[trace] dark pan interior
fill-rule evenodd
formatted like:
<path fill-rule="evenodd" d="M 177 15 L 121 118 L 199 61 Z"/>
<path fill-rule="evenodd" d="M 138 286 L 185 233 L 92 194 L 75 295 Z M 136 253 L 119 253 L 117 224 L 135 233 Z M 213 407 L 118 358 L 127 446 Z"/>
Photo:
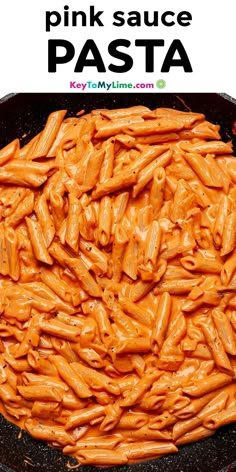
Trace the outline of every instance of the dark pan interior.
<path fill-rule="evenodd" d="M 142 104 L 151 108 L 162 107 L 171 107 L 185 111 L 190 110 L 204 113 L 208 120 L 221 125 L 221 133 L 224 141 L 233 140 L 234 149 L 236 153 L 236 137 L 232 133 L 233 124 L 236 120 L 236 102 L 229 97 L 215 94 L 117 94 L 76 94 L 17 94 L 0 101 L 0 148 L 15 138 L 19 137 L 24 144 L 43 128 L 47 117 L 50 112 L 60 109 L 67 109 L 70 116 L 83 108 L 88 112 L 95 108 L 116 108 Z M 114 467 L 107 469 L 111 472 L 149 472 L 153 471 L 164 472 L 217 472 L 236 471 L 236 425 L 231 425 L 220 429 L 213 437 L 180 448 L 178 454 L 171 455 L 152 461 L 148 461 L 134 465 Z M 68 472 L 72 470 L 79 470 L 79 472 L 103 472 L 105 468 L 97 468 L 89 466 L 81 466 L 77 469 L 69 469 L 76 462 L 72 459 L 64 456 L 58 451 L 30 438 L 24 431 L 19 438 L 19 429 L 5 420 L 0 415 L 0 471 L 9 472 L 39 472 L 43 471 L 52 472 Z"/>

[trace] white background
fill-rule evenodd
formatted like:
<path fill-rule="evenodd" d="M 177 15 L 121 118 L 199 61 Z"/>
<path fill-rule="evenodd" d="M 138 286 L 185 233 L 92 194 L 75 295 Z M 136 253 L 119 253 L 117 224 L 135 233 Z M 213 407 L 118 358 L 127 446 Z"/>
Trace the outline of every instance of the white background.
<path fill-rule="evenodd" d="M 122 0 L 115 2 L 104 0 L 81 1 L 77 0 L 8 0 L 1 3 L 0 26 L 0 97 L 12 92 L 73 92 L 70 88 L 70 81 L 82 82 L 104 80 L 108 82 L 114 81 L 127 82 L 154 82 L 163 78 L 166 82 L 165 92 L 224 92 L 236 98 L 235 22 L 236 12 L 236 0 L 165 0 L 154 1 Z M 132 44 L 129 49 L 124 51 L 132 56 L 134 61 L 133 68 L 125 74 L 105 73 L 98 73 L 96 68 L 86 67 L 82 73 L 74 73 L 76 60 L 86 40 L 95 39 L 106 67 L 112 62 L 118 64 L 122 64 L 109 56 L 107 49 L 109 42 L 119 38 L 129 39 Z M 127 13 L 133 9 L 141 13 L 145 10 L 162 12 L 171 10 L 177 13 L 183 10 L 189 11 L 194 16 L 190 27 L 182 27 L 177 25 L 168 28 L 162 25 L 149 27 L 144 25 L 140 28 L 127 26 L 118 27 L 112 26 L 113 14 L 117 9 Z M 65 4 L 72 10 L 89 12 L 89 5 L 94 5 L 96 10 L 104 10 L 102 17 L 105 27 L 68 27 L 58 26 L 49 33 L 45 32 L 45 12 L 55 10 L 63 13 Z M 66 65 L 59 65 L 57 73 L 48 73 L 48 39 L 66 39 L 74 44 L 76 51 L 75 59 Z M 186 50 L 193 68 L 193 73 L 185 73 L 183 68 L 171 68 L 168 74 L 160 72 L 165 55 L 173 39 L 180 39 Z M 155 48 L 155 73 L 145 73 L 144 56 L 144 48 L 134 46 L 135 39 L 148 39 L 146 38 L 165 39 L 164 48 Z M 140 89 L 141 92 L 158 92 L 158 89 Z M 99 92 L 96 88 L 87 91 Z M 128 91 L 137 92 L 137 88 Z M 119 89 L 111 91 L 123 92 Z M 81 93 L 78 89 L 74 93 Z"/>

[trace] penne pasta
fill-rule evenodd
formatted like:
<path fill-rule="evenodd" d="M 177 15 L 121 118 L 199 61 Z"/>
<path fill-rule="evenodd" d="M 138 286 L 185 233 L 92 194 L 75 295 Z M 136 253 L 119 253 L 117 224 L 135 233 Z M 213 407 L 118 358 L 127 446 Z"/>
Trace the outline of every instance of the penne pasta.
<path fill-rule="evenodd" d="M 53 111 L 42 130 L 24 146 L 16 138 L 0 151 L 0 413 L 34 437 L 73 456 L 77 462 L 75 467 L 85 464 L 106 467 L 133 463 L 177 452 L 179 446 L 211 436 L 217 428 L 235 422 L 236 326 L 236 209 L 236 167 L 231 144 L 221 141 L 219 126 L 208 122 L 203 114 L 162 108 L 151 109 L 138 105 L 130 108 L 92 110 L 89 114 L 82 110 L 73 117 L 65 118 L 66 110 Z"/>

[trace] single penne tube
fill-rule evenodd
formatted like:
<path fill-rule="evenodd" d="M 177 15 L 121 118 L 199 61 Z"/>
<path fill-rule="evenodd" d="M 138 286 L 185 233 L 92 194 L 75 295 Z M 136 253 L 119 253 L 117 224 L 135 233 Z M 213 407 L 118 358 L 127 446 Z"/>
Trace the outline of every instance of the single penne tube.
<path fill-rule="evenodd" d="M 104 344 L 109 338 L 113 336 L 113 334 L 108 314 L 103 304 L 98 302 L 95 306 L 93 311 L 93 315 L 96 322 L 97 323 L 100 336 L 101 340 L 102 340 Z"/>
<path fill-rule="evenodd" d="M 30 184 L 32 178 L 32 185 L 35 177 L 36 181 L 38 177 L 43 176 L 55 168 L 55 163 L 53 159 L 48 160 L 48 162 L 34 162 L 31 160 L 27 160 L 13 159 L 5 165 L 5 169 L 7 169 L 10 173 L 13 172 L 17 173 L 19 179 L 21 178 L 23 182 Z"/>
<path fill-rule="evenodd" d="M 97 448 L 88 448 L 84 449 L 80 449 L 75 455 L 78 462 L 82 464 L 93 464 L 98 466 L 100 465 L 104 466 L 117 465 L 122 465 L 128 462 L 127 456 L 123 452 L 118 450 L 114 451 L 109 449 L 102 449 L 98 450 Z"/>
<path fill-rule="evenodd" d="M 69 170 L 66 172 L 71 176 L 73 176 L 78 183 L 79 185 L 83 185 L 84 180 L 87 170 L 90 157 L 94 152 L 94 148 L 93 143 L 89 140 L 89 135 L 85 134 L 77 143 L 75 152 L 76 156 L 78 156 L 76 163 L 77 165 L 74 164 L 64 167 Z M 80 165 L 78 169 L 78 163 L 78 161 Z"/>
<path fill-rule="evenodd" d="M 196 254 L 195 256 L 191 256 L 191 255 L 180 258 L 180 262 L 183 267 L 187 270 L 192 271 L 196 271 L 202 273 L 213 273 L 217 274 L 221 273 L 222 265 L 219 261 L 219 260 L 207 258 L 203 258 L 200 254 Z"/>
<path fill-rule="evenodd" d="M 136 136 L 147 135 L 171 132 L 176 131 L 183 129 L 184 124 L 173 118 L 169 119 L 168 117 L 164 118 L 160 117 L 162 118 L 156 119 L 146 120 L 139 123 L 129 124 L 125 130 L 127 132 L 132 136 Z"/>
<path fill-rule="evenodd" d="M 236 250 L 234 250 L 227 258 L 222 267 L 220 275 L 222 284 L 225 286 L 228 286 L 236 271 Z"/>
<path fill-rule="evenodd" d="M 58 378 L 49 375 L 35 374 L 30 372 L 26 372 L 22 374 L 22 380 L 24 385 L 27 386 L 38 386 L 43 385 L 49 387 L 65 392 L 69 390 L 69 386 L 64 382 Z"/>
<path fill-rule="evenodd" d="M 186 128 L 188 129 L 188 127 L 192 128 L 192 126 L 197 124 L 205 119 L 205 115 L 201 113 L 199 113 L 188 111 L 183 111 L 177 110 L 173 108 L 157 108 L 152 111 L 145 116 L 152 117 L 166 117 L 170 118 L 170 119 L 174 117 L 176 119 L 181 120 L 185 127 Z"/>
<path fill-rule="evenodd" d="M 60 446 L 72 445 L 76 443 L 72 438 L 70 434 L 65 431 L 64 426 L 53 425 L 48 425 L 46 424 L 42 425 L 40 420 L 30 418 L 25 421 L 25 427 L 28 433 L 36 439 L 54 443 Z"/>
<path fill-rule="evenodd" d="M 41 134 L 42 133 L 39 133 L 36 135 L 27 143 L 20 149 L 18 151 L 15 156 L 19 159 L 30 159 L 30 157 L 29 152 L 33 150 Z"/>
<path fill-rule="evenodd" d="M 70 247 L 76 252 L 78 251 L 79 245 L 79 217 L 82 210 L 82 207 L 79 199 L 74 196 L 73 194 L 69 194 L 69 203 L 68 214 L 66 222 L 66 225 L 65 240 Z"/>
<path fill-rule="evenodd" d="M 135 283 L 134 283 L 127 294 L 132 302 L 136 302 L 142 298 L 150 292 L 156 284 L 156 282 L 154 281 L 148 282 L 140 280 L 139 280 Z"/>
<path fill-rule="evenodd" d="M 103 146 L 105 153 L 103 161 L 101 167 L 99 177 L 99 182 L 101 183 L 112 177 L 113 173 L 113 169 L 115 154 L 115 149 L 114 140 L 112 139 L 104 142 Z"/>
<path fill-rule="evenodd" d="M 203 426 L 199 426 L 199 427 L 192 430 L 184 434 L 180 437 L 179 437 L 175 443 L 178 446 L 190 443 L 204 439 L 213 435 L 215 433 L 214 432 L 207 428 Z"/>
<path fill-rule="evenodd" d="M 220 253 L 221 256 L 224 256 L 228 254 L 233 250 L 235 249 L 235 237 L 236 217 L 236 210 L 233 211 L 233 212 L 226 216 L 224 226 L 222 237 L 222 247 Z"/>
<path fill-rule="evenodd" d="M 189 130 L 185 130 L 180 132 L 179 135 L 181 139 L 191 139 L 197 137 L 197 138 L 206 140 L 207 139 L 220 139 L 219 129 L 219 125 L 215 125 L 207 121 L 203 121 L 203 122 L 196 125 L 191 129 Z"/>
<path fill-rule="evenodd" d="M 5 230 L 3 222 L 1 223 L 0 224 L 0 273 L 4 276 L 8 275 L 9 271 L 9 260 L 7 252 L 5 234 Z"/>
<path fill-rule="evenodd" d="M 226 410 L 224 410 L 213 415 L 208 418 L 207 416 L 203 421 L 203 426 L 211 430 L 214 430 L 226 425 L 232 423 L 236 421 L 236 407 L 233 407 Z"/>
<path fill-rule="evenodd" d="M 194 383 L 193 385 L 189 386 L 183 388 L 183 392 L 193 397 L 199 397 L 206 394 L 218 389 L 231 383 L 232 381 L 232 376 L 222 373 L 217 373 L 209 376 Z"/>
<path fill-rule="evenodd" d="M 174 424 L 172 432 L 172 437 L 174 442 L 176 442 L 177 439 L 188 432 L 198 427 L 202 424 L 202 420 L 198 417 L 196 415 L 196 417 L 188 419 L 189 420 L 181 420 Z"/>
<path fill-rule="evenodd" d="M 158 222 L 154 220 L 152 224 L 150 226 L 148 230 L 146 242 L 146 250 L 144 256 L 144 267 L 145 265 L 149 266 L 150 265 L 152 270 L 154 271 L 156 267 L 158 254 L 159 252 L 161 240 L 161 229 Z"/>
<path fill-rule="evenodd" d="M 157 344 L 158 350 L 160 351 L 162 347 L 165 337 L 165 335 L 167 331 L 171 309 L 171 298 L 168 292 L 164 292 L 158 301 L 157 309 L 155 319 L 152 336 L 152 342 Z"/>
<path fill-rule="evenodd" d="M 63 451 L 63 453 L 68 454 L 75 453 L 76 451 L 80 452 L 80 449 L 89 449 L 93 448 L 95 444 L 98 449 L 102 449 L 113 450 L 122 440 L 122 436 L 118 434 L 111 434 L 108 436 L 92 436 L 86 439 L 80 439 L 76 443 L 76 447 L 70 446 L 65 447 Z"/>
<path fill-rule="evenodd" d="M 96 212 L 95 207 L 93 204 L 89 205 L 86 206 L 80 216 L 80 234 L 84 239 L 89 241 L 93 241 L 95 237 L 95 233 L 97 236 L 98 215 L 98 211 L 100 204 L 100 202 L 97 206 L 96 204 L 97 211 Z M 97 201 L 93 203 L 97 204 Z"/>
<path fill-rule="evenodd" d="M 168 453 L 172 453 L 177 452 L 177 448 L 172 442 L 168 441 L 164 441 L 160 442 L 156 441 L 145 441 L 141 442 L 137 442 L 128 444 L 122 444 L 117 447 L 117 451 L 122 451 L 126 455 L 129 460 L 141 460 L 149 458 L 153 458 L 159 455 L 162 455 Z"/>
<path fill-rule="evenodd" d="M 101 422 L 105 415 L 104 411 L 105 407 L 101 405 L 91 405 L 87 407 L 74 412 L 69 416 L 65 426 L 66 431 L 85 424 L 89 424 L 91 420 L 95 419 L 96 418 L 100 418 Z"/>
<path fill-rule="evenodd" d="M 16 391 L 17 387 L 18 378 L 16 373 L 8 366 L 6 368 L 7 379 L 7 383 Z"/>
<path fill-rule="evenodd" d="M 145 325 L 146 326 L 150 326 L 151 324 L 151 319 L 149 314 L 147 311 L 146 313 L 134 303 L 129 300 L 128 298 L 120 296 L 119 298 L 119 302 L 121 306 L 125 313 L 126 313 L 133 318 L 140 323 Z"/>
<path fill-rule="evenodd" d="M 157 441 L 169 441 L 171 440 L 171 436 L 170 432 L 166 431 L 159 431 L 155 429 L 150 429 L 148 424 L 138 429 L 134 429 L 132 430 L 128 429 L 127 431 L 122 431 L 123 436 L 126 438 L 132 438 L 132 440 L 140 440 L 143 438 L 148 441 L 148 440 Z"/>
<path fill-rule="evenodd" d="M 97 368 L 101 368 L 105 366 L 106 365 L 106 361 L 104 359 L 104 351 L 101 355 L 92 347 L 94 346 L 97 350 L 97 345 L 96 347 L 93 343 L 90 348 L 85 348 L 81 349 L 77 343 L 73 348 L 73 349 L 77 355 L 78 354 L 79 358 L 83 360 L 85 362 L 90 366 L 96 369 Z"/>
<path fill-rule="evenodd" d="M 87 168 L 84 175 L 83 184 L 88 190 L 92 189 L 97 183 L 99 180 L 100 171 L 102 166 L 103 160 L 104 162 L 105 150 L 103 149 L 99 149 L 90 154 L 87 165 Z"/>
<path fill-rule="evenodd" d="M 27 372 L 31 370 L 31 367 L 27 359 L 15 359 L 14 357 L 9 354 L 4 354 L 4 358 L 5 360 L 14 370 L 15 371 L 19 373 L 23 372 Z"/>
<path fill-rule="evenodd" d="M 44 184 L 47 179 L 47 175 L 42 175 L 38 173 L 36 172 L 38 171 L 33 172 L 33 170 L 24 174 L 23 173 L 17 173 L 17 169 L 7 169 L 5 165 L 3 168 L 0 168 L 0 183 L 6 184 L 23 186 L 36 188 L 39 187 Z"/>
<path fill-rule="evenodd" d="M 1 166 L 7 163 L 10 159 L 14 158 L 15 154 L 19 151 L 20 144 L 19 139 L 16 139 L 14 140 L 0 150 L 0 166 Z"/>
<path fill-rule="evenodd" d="M 36 159 L 42 157 L 46 157 L 55 140 L 60 127 L 63 120 L 67 112 L 66 110 L 60 110 L 62 111 L 57 111 L 50 114 L 47 120 L 45 127 L 41 133 L 39 138 L 34 148 L 30 154 L 32 159 Z"/>
<path fill-rule="evenodd" d="M 111 199 L 109 196 L 105 196 L 101 199 L 100 204 L 99 210 L 98 229 L 98 239 L 100 243 L 102 246 L 106 246 L 109 244 L 110 240 L 111 233 L 112 217 L 112 204 Z"/>
<path fill-rule="evenodd" d="M 217 248 L 220 248 L 222 244 L 222 239 L 224 227 L 224 225 L 226 217 L 229 213 L 231 206 L 231 202 L 227 195 L 222 195 L 218 206 L 218 210 L 216 216 L 213 229 L 213 239 L 215 244 Z"/>
<path fill-rule="evenodd" d="M 173 280 L 161 280 L 159 284 L 158 282 L 154 289 L 154 294 L 158 295 L 164 292 L 168 292 L 171 295 L 179 295 L 188 294 L 194 287 L 199 285 L 202 281 L 202 277 L 198 278 L 200 277 L 191 279 Z"/>
<path fill-rule="evenodd" d="M 186 150 L 191 152 L 205 154 L 230 154 L 232 151 L 232 144 L 231 142 L 227 143 L 225 143 L 221 141 L 213 141 L 215 140 L 208 142 L 203 141 L 199 143 L 191 143 L 185 144 L 184 142 L 181 147 Z"/>
<path fill-rule="evenodd" d="M 227 316 L 224 312 L 219 310 L 217 308 L 213 310 L 212 311 L 212 318 L 221 340 L 224 348 L 226 352 L 227 353 L 235 357 L 236 353 L 236 341 L 234 333 L 229 320 Z"/>
<path fill-rule="evenodd" d="M 42 332 L 65 339 L 70 340 L 68 341 L 78 342 L 80 334 L 80 330 L 76 325 L 75 327 L 61 322 L 55 319 L 50 319 L 52 320 L 42 320 L 40 323 L 40 328 Z"/>
<path fill-rule="evenodd" d="M 8 259 L 9 274 L 11 278 L 15 281 L 19 280 L 20 274 L 20 266 L 19 247 L 19 243 L 18 239 L 17 234 L 11 227 L 5 227 L 5 238 L 6 252 L 6 256 Z"/>
<path fill-rule="evenodd" d="M 92 394 L 86 383 L 79 374 L 74 371 L 70 365 L 62 356 L 58 355 L 50 355 L 48 359 L 53 363 L 57 369 L 61 377 L 72 389 L 78 396 L 80 398 L 87 398 L 93 395 Z"/>
<path fill-rule="evenodd" d="M 209 319 L 207 324 L 202 323 L 201 326 L 208 345 L 211 351 L 216 364 L 221 371 L 230 375 L 233 374 L 233 369 L 227 354 L 225 350 L 224 345 L 221 339 L 217 330 L 214 326 L 212 321 Z M 215 317 L 218 319 L 217 313 L 216 311 Z"/>
<path fill-rule="evenodd" d="M 150 202 L 153 208 L 153 213 L 154 219 L 156 219 L 161 208 L 163 203 L 164 190 L 165 184 L 165 171 L 163 167 L 159 167 L 155 172 L 153 176 L 153 179 L 151 188 L 150 193 Z"/>
<path fill-rule="evenodd" d="M 131 115 L 134 116 L 141 116 L 149 112 L 149 108 L 146 107 L 141 105 L 136 105 L 138 106 L 134 106 L 127 108 L 120 108 L 112 110 L 101 110 L 101 115 L 111 120 L 117 119 L 124 118 Z"/>
<path fill-rule="evenodd" d="M 112 261 L 113 267 L 112 266 L 113 273 L 113 277 L 114 281 L 119 282 L 122 276 L 122 262 L 126 246 L 129 240 L 125 230 L 120 223 L 115 226 L 115 229 L 113 237 L 112 257 Z"/>
<path fill-rule="evenodd" d="M 213 306 L 217 306 L 220 303 L 221 299 L 221 295 L 217 291 L 209 290 L 205 290 L 202 294 L 200 288 L 196 287 L 196 289 L 199 288 L 200 291 L 198 296 L 194 299 L 193 300 L 190 298 L 192 291 L 191 291 L 182 308 L 184 312 L 189 313 L 190 313 L 197 310 L 203 306 L 205 304 Z M 195 286 L 193 289 L 194 290 Z"/>
<path fill-rule="evenodd" d="M 70 342 L 64 339 L 62 339 L 58 337 L 53 337 L 52 335 L 51 339 L 52 345 L 56 352 L 57 352 L 65 358 L 69 363 L 77 361 L 79 358 L 74 349 L 72 349 Z"/>
<path fill-rule="evenodd" d="M 142 122 L 144 121 L 142 117 L 140 116 L 134 116 L 130 115 L 124 117 L 110 120 L 106 120 L 104 124 L 104 120 L 100 120 L 96 122 L 96 129 L 97 131 L 95 135 L 96 138 L 105 138 L 116 135 L 117 134 L 122 132 L 124 128 L 130 124 L 131 123 Z"/>
<path fill-rule="evenodd" d="M 35 204 L 35 212 L 38 220 L 43 231 L 44 239 L 47 248 L 49 247 L 55 235 L 55 227 L 53 221 L 53 220 L 49 211 L 48 204 L 46 198 L 44 194 L 42 194 L 36 199 Z"/>
<path fill-rule="evenodd" d="M 53 221 L 56 231 L 59 231 L 65 217 L 64 206 L 64 201 L 62 196 L 54 191 L 53 190 L 50 194 L 50 204 L 52 217 Z"/>
<path fill-rule="evenodd" d="M 140 144 L 160 144 L 169 142 L 173 141 L 177 141 L 179 137 L 179 134 L 177 133 L 164 133 L 162 134 L 155 134 L 148 136 L 140 136 L 132 137 L 135 141 L 135 143 Z"/>
<path fill-rule="evenodd" d="M 113 229 L 112 233 L 114 233 L 114 229 L 118 223 L 120 223 L 122 220 L 126 211 L 129 199 L 130 196 L 128 191 L 123 191 L 125 192 L 122 192 L 113 199 L 112 203 L 112 207 L 113 217 L 112 216 L 113 222 Z"/>
<path fill-rule="evenodd" d="M 136 239 L 132 238 L 128 242 L 125 248 L 122 260 L 122 271 L 129 277 L 133 280 L 136 280 L 138 276 L 138 267 L 139 249 L 139 245 Z"/>
<path fill-rule="evenodd" d="M 216 392 L 216 394 L 210 402 L 206 405 L 203 408 L 198 414 L 198 417 L 203 421 L 205 418 L 210 417 L 216 413 L 225 409 L 226 406 L 229 399 L 229 391 L 228 393 L 227 388 L 225 389 L 221 389 Z"/>
<path fill-rule="evenodd" d="M 215 158 L 210 154 L 206 154 L 205 158 L 205 162 L 211 167 L 212 171 L 212 172 L 216 172 L 218 177 L 219 183 L 221 183 L 223 189 L 226 194 L 228 193 L 229 187 L 231 180 L 229 176 L 218 163 L 217 159 L 213 159 Z"/>
<path fill-rule="evenodd" d="M 149 429 L 154 429 L 161 430 L 163 429 L 171 426 L 177 422 L 177 419 L 175 415 L 171 414 L 167 411 L 162 411 L 164 412 L 160 415 L 155 416 L 155 417 L 150 420 L 148 425 L 149 427 Z"/>
<path fill-rule="evenodd" d="M 38 385 L 36 386 L 18 386 L 17 389 L 21 396 L 27 400 L 35 401 L 40 400 L 38 401 L 51 402 L 61 402 L 62 398 L 61 396 L 61 392 L 55 388 L 47 386 Z"/>
<path fill-rule="evenodd" d="M 149 419 L 147 414 L 139 412 L 124 412 L 121 417 L 118 424 L 118 428 L 123 430 L 135 429 L 139 429 L 143 427 L 148 423 L 148 419 Z"/>
<path fill-rule="evenodd" d="M 95 199 L 99 198 L 114 192 L 118 190 L 123 189 L 131 185 L 137 181 L 138 171 L 132 170 L 127 170 L 122 173 L 122 176 L 118 175 L 114 176 L 107 180 L 103 183 L 98 183 L 92 193 L 92 198 Z M 1 174 L 0 176 L 0 182 L 1 180 Z"/>
<path fill-rule="evenodd" d="M 44 239 L 42 235 L 42 230 L 39 222 L 28 217 L 25 218 L 30 239 L 36 259 L 49 265 L 53 265 L 53 261 L 48 252 L 45 243 Z"/>
<path fill-rule="evenodd" d="M 186 335 L 187 329 L 187 325 L 186 321 L 185 316 L 180 313 L 174 320 L 172 326 L 170 327 L 169 328 L 166 339 L 164 340 L 161 351 L 161 354 L 165 354 L 164 353 L 168 355 L 175 347 L 178 349 L 180 342 L 184 337 Z"/>
<path fill-rule="evenodd" d="M 27 189 L 25 195 L 25 196 L 19 203 L 16 208 L 14 212 L 5 219 L 5 223 L 10 226 L 15 227 L 27 216 L 31 214 L 34 208 L 34 193 L 31 191 Z"/>

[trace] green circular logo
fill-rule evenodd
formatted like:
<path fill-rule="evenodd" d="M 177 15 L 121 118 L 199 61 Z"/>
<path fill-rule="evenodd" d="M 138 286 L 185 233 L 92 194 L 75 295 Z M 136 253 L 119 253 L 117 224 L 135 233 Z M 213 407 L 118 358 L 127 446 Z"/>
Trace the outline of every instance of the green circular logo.
<path fill-rule="evenodd" d="M 156 81 L 156 87 L 160 89 L 164 89 L 166 86 L 166 82 L 164 81 L 166 80 L 160 79 Z"/>

